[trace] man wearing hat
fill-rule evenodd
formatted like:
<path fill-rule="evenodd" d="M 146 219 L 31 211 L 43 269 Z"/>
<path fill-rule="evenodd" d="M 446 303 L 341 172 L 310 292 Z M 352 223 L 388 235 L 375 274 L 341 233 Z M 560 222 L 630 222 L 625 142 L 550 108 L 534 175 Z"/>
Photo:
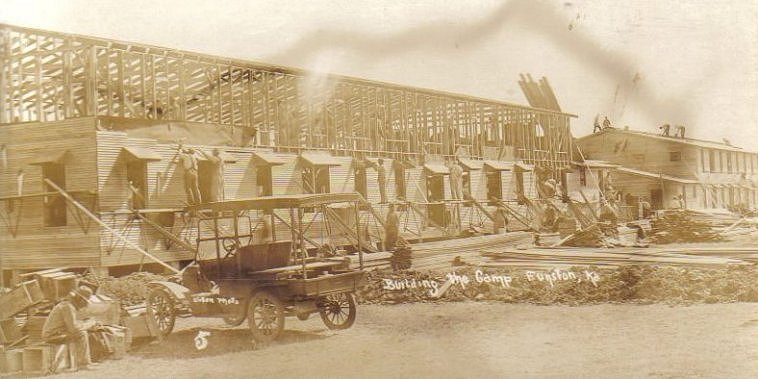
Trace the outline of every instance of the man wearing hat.
<path fill-rule="evenodd" d="M 75 346 L 75 351 L 78 367 L 82 369 L 94 368 L 90 356 L 90 349 L 87 331 L 95 325 L 95 322 L 90 320 L 81 321 L 77 320 L 77 310 L 84 308 L 89 304 L 89 299 L 93 293 L 89 287 L 81 286 L 77 289 L 73 290 L 57 304 L 53 308 L 43 326 L 42 333 L 42 338 L 48 341 L 64 339 L 68 342 L 73 342 Z"/>
<path fill-rule="evenodd" d="M 198 178 L 198 164 L 197 159 L 195 156 L 195 151 L 190 148 L 184 149 L 180 144 L 178 149 L 180 161 L 184 171 L 184 186 L 187 198 L 187 202 L 191 205 L 200 204 L 202 201 L 199 189 Z"/>

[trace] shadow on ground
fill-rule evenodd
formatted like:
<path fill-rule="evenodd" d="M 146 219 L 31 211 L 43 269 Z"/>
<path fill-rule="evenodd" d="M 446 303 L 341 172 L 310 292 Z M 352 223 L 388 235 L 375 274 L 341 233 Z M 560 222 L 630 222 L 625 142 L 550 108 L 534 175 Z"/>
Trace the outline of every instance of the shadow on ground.
<path fill-rule="evenodd" d="M 264 348 L 281 345 L 327 339 L 334 334 L 325 329 L 312 331 L 288 330 L 283 330 L 276 340 L 267 345 L 263 345 L 255 342 L 249 329 L 245 328 L 230 329 L 221 327 L 195 327 L 174 332 L 160 342 L 154 342 L 143 340 L 135 340 L 129 355 L 153 359 L 159 358 L 174 359 L 200 358 L 237 352 L 258 350 Z M 195 339 L 200 331 L 209 332 L 207 338 L 207 346 L 201 350 L 197 349 Z"/>

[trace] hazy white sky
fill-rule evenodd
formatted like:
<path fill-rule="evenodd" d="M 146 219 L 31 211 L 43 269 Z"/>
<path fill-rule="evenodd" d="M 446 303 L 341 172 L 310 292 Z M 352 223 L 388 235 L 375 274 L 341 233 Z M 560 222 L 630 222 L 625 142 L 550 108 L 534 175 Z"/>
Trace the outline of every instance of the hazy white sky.
<path fill-rule="evenodd" d="M 116 0 L 3 0 L 0 22 L 11 24 L 149 44 L 436 89 L 526 104 L 517 83 L 519 73 L 531 73 L 535 78 L 547 76 L 564 111 L 580 115 L 571 125 L 576 137 L 590 132 L 595 114 L 607 114 L 616 124 L 653 132 L 662 123 L 687 125 L 690 137 L 720 140 L 725 137 L 737 145 L 758 151 L 758 22 L 758 0 L 699 0 L 689 1 L 510 0 L 506 1 L 471 0 L 463 1 L 427 0 L 413 2 L 353 0 L 266 1 Z"/>

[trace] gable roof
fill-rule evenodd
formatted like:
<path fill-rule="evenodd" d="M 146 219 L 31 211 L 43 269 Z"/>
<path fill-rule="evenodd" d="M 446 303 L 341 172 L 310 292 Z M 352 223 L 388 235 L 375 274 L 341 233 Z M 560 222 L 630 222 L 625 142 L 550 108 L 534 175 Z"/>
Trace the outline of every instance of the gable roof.
<path fill-rule="evenodd" d="M 682 138 L 670 136 L 665 136 L 655 133 L 634 130 L 613 128 L 607 128 L 597 133 L 590 134 L 577 138 L 577 140 L 582 140 L 591 138 L 595 136 L 610 134 L 614 134 L 629 135 L 659 140 L 712 149 L 750 153 L 756 153 L 752 151 L 745 150 L 739 147 L 728 145 L 722 142 L 713 141 L 690 138 Z"/>

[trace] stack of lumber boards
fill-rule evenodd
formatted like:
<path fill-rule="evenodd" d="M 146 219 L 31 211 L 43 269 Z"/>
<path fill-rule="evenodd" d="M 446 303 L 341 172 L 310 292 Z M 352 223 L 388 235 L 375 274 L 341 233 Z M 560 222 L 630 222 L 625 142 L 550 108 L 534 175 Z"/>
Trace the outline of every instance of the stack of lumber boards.
<path fill-rule="evenodd" d="M 753 263 L 758 263 L 758 246 L 754 247 L 698 247 L 676 248 L 660 248 L 661 251 L 666 252 L 698 256 L 705 256 L 731 258 Z"/>
<path fill-rule="evenodd" d="M 480 236 L 413 244 L 411 246 L 412 270 L 431 270 L 450 269 L 452 260 L 458 257 L 464 260 L 475 259 L 479 257 L 480 252 L 493 246 L 507 247 L 531 242 L 534 236 L 531 232 L 520 231 L 503 234 Z M 384 268 L 390 267 L 391 252 L 380 252 L 370 254 L 364 254 L 363 260 L 365 269 Z M 359 260 L 355 254 L 349 257 L 351 261 L 351 267 L 358 267 Z"/>
<path fill-rule="evenodd" d="M 750 264 L 743 260 L 731 258 L 702 255 L 692 255 L 686 254 L 686 250 L 674 251 L 656 248 L 593 249 L 561 248 L 530 248 L 532 249 L 515 250 L 489 249 L 481 254 L 490 260 L 480 265 L 487 267 L 536 267 L 575 266 L 598 266 L 612 268 L 625 265 L 646 264 L 696 266 L 709 267 L 732 264 L 739 265 Z"/>

